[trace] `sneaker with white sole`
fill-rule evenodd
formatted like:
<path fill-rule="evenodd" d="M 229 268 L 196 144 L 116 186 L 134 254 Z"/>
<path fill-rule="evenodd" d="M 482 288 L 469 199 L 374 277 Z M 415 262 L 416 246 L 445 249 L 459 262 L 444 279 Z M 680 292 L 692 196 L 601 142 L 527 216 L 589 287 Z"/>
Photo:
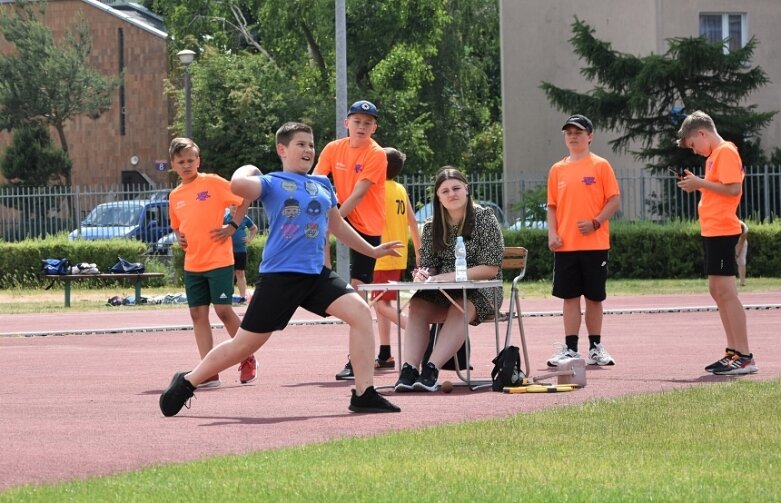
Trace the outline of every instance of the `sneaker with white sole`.
<path fill-rule="evenodd" d="M 564 360 L 575 358 L 581 358 L 579 353 L 568 348 L 566 345 L 560 344 L 556 353 L 547 360 L 547 366 L 552 367 L 558 367 L 560 363 Z"/>
<path fill-rule="evenodd" d="M 240 363 L 239 369 L 240 377 L 240 382 L 243 384 L 248 384 L 254 382 L 257 378 L 257 371 L 258 365 L 255 356 L 251 355 Z"/>
<path fill-rule="evenodd" d="M 404 363 L 401 369 L 400 376 L 394 386 L 394 392 L 405 392 L 412 391 L 415 383 L 419 376 L 418 370 L 407 363 Z"/>
<path fill-rule="evenodd" d="M 752 374 L 758 372 L 758 368 L 753 358 L 753 354 L 743 355 L 737 353 L 732 356 L 731 362 L 724 366 L 716 369 L 712 372 L 717 375 L 741 375 Z"/>
<path fill-rule="evenodd" d="M 612 356 L 606 351 L 604 347 L 601 343 L 597 343 L 594 347 L 589 350 L 588 357 L 586 361 L 587 365 L 610 366 L 615 365 L 615 362 Z"/>
<path fill-rule="evenodd" d="M 437 382 L 439 371 L 433 363 L 429 362 L 423 365 L 419 376 L 413 386 L 413 390 L 418 391 L 425 391 L 434 392 L 438 390 Z"/>
<path fill-rule="evenodd" d="M 705 367 L 705 371 L 709 372 L 713 372 L 716 370 L 726 366 L 732 361 L 732 357 L 735 355 L 735 351 L 730 348 L 726 348 L 724 356 L 720 359 L 713 363 Z"/>

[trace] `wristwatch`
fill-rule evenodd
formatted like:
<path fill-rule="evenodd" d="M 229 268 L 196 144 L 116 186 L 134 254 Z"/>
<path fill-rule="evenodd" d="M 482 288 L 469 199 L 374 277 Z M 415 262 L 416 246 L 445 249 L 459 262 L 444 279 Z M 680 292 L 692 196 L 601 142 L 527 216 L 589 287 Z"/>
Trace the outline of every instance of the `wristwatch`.
<path fill-rule="evenodd" d="M 232 226 L 235 230 L 238 230 L 238 224 L 231 220 L 231 221 L 228 222 L 228 225 Z"/>

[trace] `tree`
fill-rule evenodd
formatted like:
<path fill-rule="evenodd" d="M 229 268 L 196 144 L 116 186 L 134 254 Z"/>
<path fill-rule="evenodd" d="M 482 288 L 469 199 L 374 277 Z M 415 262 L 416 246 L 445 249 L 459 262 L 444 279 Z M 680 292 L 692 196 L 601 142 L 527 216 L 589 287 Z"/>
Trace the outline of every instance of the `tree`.
<path fill-rule="evenodd" d="M 498 4 L 479 0 L 347 0 L 348 98 L 372 100 L 380 109 L 380 126 L 376 136 L 379 144 L 397 147 L 406 153 L 409 172 L 432 173 L 444 164 L 453 164 L 472 172 L 501 171 L 501 109 L 499 79 Z M 271 115 L 264 105 L 255 114 L 255 123 L 268 129 L 264 133 L 268 139 L 283 120 L 312 120 L 319 148 L 334 137 L 335 89 L 334 1 L 244 0 L 147 0 L 152 9 L 165 16 L 173 53 L 186 47 L 208 56 L 210 65 L 217 63 L 218 54 L 231 57 L 236 67 L 230 85 L 240 81 L 249 86 L 253 79 L 265 83 L 253 91 L 262 104 L 288 103 Z M 197 75 L 204 58 L 200 57 L 190 67 L 193 77 L 193 130 L 197 140 L 208 124 L 221 124 L 229 130 L 230 117 L 221 113 L 226 109 L 207 105 L 218 94 L 228 95 L 228 91 L 201 87 Z M 247 144 L 248 136 L 231 136 L 247 132 L 246 127 L 226 131 L 223 142 L 235 145 Z M 250 124 L 252 110 L 242 110 Z M 251 68 L 258 73 L 238 76 Z M 257 60 L 251 63 L 239 63 L 246 58 Z M 173 89 L 180 100 L 182 94 Z"/>
<path fill-rule="evenodd" d="M 576 18 L 572 25 L 573 36 L 570 40 L 577 55 L 587 63 L 580 71 L 590 81 L 596 81 L 598 86 L 586 93 L 559 88 L 545 81 L 541 86 L 552 104 L 566 113 L 584 113 L 607 129 L 619 132 L 619 136 L 610 142 L 615 152 L 631 152 L 635 158 L 645 162 L 648 169 L 657 172 L 673 167 L 689 167 L 703 163 L 690 150 L 678 148 L 675 143 L 676 133 L 685 115 L 696 110 L 703 110 L 713 117 L 721 135 L 738 146 L 745 164 L 751 165 L 761 153 L 758 148 L 759 133 L 772 119 L 776 112 L 758 112 L 755 105 L 743 105 L 751 93 L 770 82 L 766 74 L 759 66 L 750 67 L 750 61 L 757 43 L 753 37 L 743 48 L 724 54 L 722 43 L 711 43 L 701 37 L 675 38 L 668 40 L 669 48 L 664 55 L 651 54 L 643 57 L 620 53 L 612 49 L 611 44 L 597 39 L 589 25 Z M 639 144 L 639 150 L 629 149 Z"/>
<path fill-rule="evenodd" d="M 43 123 L 53 127 L 57 133 L 62 150 L 67 154 L 69 149 L 65 131 L 65 124 L 76 116 L 85 115 L 95 120 L 110 108 L 113 94 L 121 80 L 102 76 L 89 62 L 92 44 L 89 28 L 83 16 L 79 16 L 74 31 L 68 31 L 63 40 L 56 44 L 50 30 L 42 21 L 46 7 L 46 2 L 32 2 L 28 0 L 18 0 L 16 7 L 8 7 L 0 12 L 0 34 L 17 49 L 14 53 L 0 55 L 0 130 L 11 130 L 33 123 Z M 63 174 L 67 186 L 71 183 L 70 170 Z"/>
<path fill-rule="evenodd" d="M 41 186 L 46 186 L 53 182 L 58 182 L 61 175 L 70 175 L 72 163 L 63 150 L 53 146 L 47 127 L 39 123 L 33 122 L 15 129 L 11 145 L 7 149 L 0 165 L 4 177 L 15 185 L 34 187 Z"/>

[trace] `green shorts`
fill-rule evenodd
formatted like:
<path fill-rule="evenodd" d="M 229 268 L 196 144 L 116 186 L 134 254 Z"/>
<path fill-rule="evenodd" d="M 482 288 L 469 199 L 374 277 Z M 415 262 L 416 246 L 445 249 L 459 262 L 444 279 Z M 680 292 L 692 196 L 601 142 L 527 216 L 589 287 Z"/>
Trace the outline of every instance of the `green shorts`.
<path fill-rule="evenodd" d="M 225 267 L 202 272 L 184 272 L 184 279 L 185 291 L 189 307 L 194 307 L 213 304 L 232 304 L 233 287 L 234 273 L 233 266 Z"/>

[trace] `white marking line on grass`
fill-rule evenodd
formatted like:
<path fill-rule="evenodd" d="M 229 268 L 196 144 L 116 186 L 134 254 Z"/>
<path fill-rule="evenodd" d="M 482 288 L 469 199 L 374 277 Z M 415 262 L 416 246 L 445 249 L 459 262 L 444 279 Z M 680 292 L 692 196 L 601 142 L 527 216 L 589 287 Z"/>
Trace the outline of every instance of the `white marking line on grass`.
<path fill-rule="evenodd" d="M 106 334 L 157 332 L 192 330 L 192 325 L 183 324 L 181 325 L 168 325 L 137 327 L 78 329 L 55 331 L 0 332 L 0 337 L 17 336 L 23 337 Z M 605 309 L 603 314 L 608 315 L 643 314 L 658 314 L 704 312 L 717 312 L 716 306 L 688 306 L 672 307 L 631 308 L 613 309 Z M 307 326 L 344 324 L 340 319 L 304 319 L 291 321 L 288 325 Z M 555 317 L 562 316 L 562 311 L 533 311 L 523 313 L 522 317 L 526 318 L 539 317 Z M 744 310 L 772 310 L 781 309 L 781 304 L 745 304 Z M 224 329 L 223 324 L 212 324 L 212 329 Z"/>

